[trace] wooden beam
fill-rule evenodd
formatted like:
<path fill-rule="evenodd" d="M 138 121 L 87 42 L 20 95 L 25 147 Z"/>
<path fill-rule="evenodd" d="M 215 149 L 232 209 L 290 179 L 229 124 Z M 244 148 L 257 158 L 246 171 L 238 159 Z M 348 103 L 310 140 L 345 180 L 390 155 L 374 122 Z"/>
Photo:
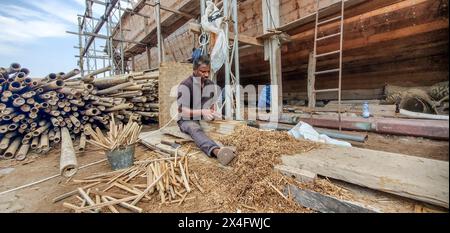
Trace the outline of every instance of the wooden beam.
<path fill-rule="evenodd" d="M 316 13 L 313 13 L 298 19 L 292 21 L 277 28 L 277 30 L 282 31 L 288 31 L 303 25 L 314 22 Z M 329 5 L 326 6 L 321 8 L 321 12 L 320 17 L 324 17 L 341 12 L 340 11 L 340 5 L 332 4 L 331 6 Z M 359 4 L 366 2 L 368 2 L 368 0 L 346 0 L 345 3 L 345 11 Z"/>
<path fill-rule="evenodd" d="M 294 200 L 302 206 L 309 208 L 322 213 L 377 213 L 382 211 L 371 208 L 367 208 L 358 203 L 341 200 L 331 196 L 308 190 L 298 188 L 292 185 L 287 186 L 290 188 L 284 188 L 284 193 L 286 196 L 289 192 L 293 194 Z"/>
<path fill-rule="evenodd" d="M 317 149 L 298 155 L 281 156 L 284 165 L 302 168 L 318 174 L 324 176 L 344 181 L 366 187 L 421 201 L 448 208 L 449 204 L 449 163 L 445 161 L 441 161 L 400 154 L 352 147 L 348 148 L 346 147 L 328 146 L 323 148 Z"/>
<path fill-rule="evenodd" d="M 311 52 L 309 56 L 308 64 L 307 79 L 307 87 L 308 101 L 308 105 L 310 108 L 314 108 L 316 103 L 316 94 L 314 93 L 315 85 L 315 76 L 316 60 L 314 56 L 314 52 Z"/>
<path fill-rule="evenodd" d="M 259 46 L 263 46 L 263 42 L 255 37 L 248 36 L 241 34 L 239 34 L 238 39 L 239 42 L 250 45 Z M 190 31 L 194 33 L 199 34 L 201 33 L 201 25 L 196 23 L 189 23 L 189 25 Z M 233 40 L 235 36 L 233 35 L 235 34 L 230 32 L 229 35 L 230 40 Z"/>
<path fill-rule="evenodd" d="M 283 105 L 282 75 L 281 58 L 281 54 L 280 43 L 276 37 L 265 38 L 264 44 L 264 48 L 265 60 L 269 60 L 270 70 L 270 83 L 272 88 L 271 91 L 271 99 L 270 110 L 272 115 L 276 113 L 278 117 L 282 113 Z M 271 31 L 275 27 L 279 26 L 280 21 L 279 10 L 280 5 L 278 0 L 273 0 L 269 2 L 262 0 L 263 24 L 263 28 L 264 32 Z"/>
<path fill-rule="evenodd" d="M 429 0 L 409 0 L 405 1 L 402 1 L 396 4 L 390 5 L 382 8 L 349 18 L 344 20 L 344 24 L 348 24 L 365 20 L 377 16 L 391 13 L 405 8 L 410 7 L 429 1 Z M 292 35 L 291 38 L 292 41 L 298 41 L 310 37 L 314 36 L 314 28 L 311 24 L 311 29 L 295 35 Z M 334 23 L 330 23 L 325 25 L 321 27 L 321 31 L 325 31 L 328 30 L 333 29 L 340 25 L 339 21 Z M 447 23 L 448 26 L 448 20 Z"/>
<path fill-rule="evenodd" d="M 300 182 L 306 183 L 310 183 L 314 182 L 317 178 L 317 174 L 313 173 L 309 171 L 293 167 L 282 165 L 275 165 L 274 170 L 279 172 L 286 176 L 294 178 Z"/>
<path fill-rule="evenodd" d="M 195 19 L 198 17 L 194 15 L 193 15 L 174 9 L 171 8 L 166 6 L 160 5 L 160 9 L 163 10 L 180 15 L 189 19 Z M 145 5 L 149 6 L 154 7 L 157 5 L 153 3 L 145 3 Z"/>
<path fill-rule="evenodd" d="M 151 69 L 151 48 L 152 47 L 148 46 L 146 48 L 147 61 L 148 69 Z"/>

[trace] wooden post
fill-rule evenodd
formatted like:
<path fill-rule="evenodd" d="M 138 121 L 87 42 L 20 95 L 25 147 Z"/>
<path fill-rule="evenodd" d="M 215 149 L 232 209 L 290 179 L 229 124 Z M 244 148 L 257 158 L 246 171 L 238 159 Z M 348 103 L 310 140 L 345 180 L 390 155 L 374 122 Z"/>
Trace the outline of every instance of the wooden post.
<path fill-rule="evenodd" d="M 149 46 L 146 47 L 147 61 L 148 69 L 151 69 L 151 47 Z"/>
<path fill-rule="evenodd" d="M 132 71 L 135 71 L 136 70 L 135 63 L 135 55 L 134 55 L 131 57 L 132 61 Z"/>
<path fill-rule="evenodd" d="M 275 35 L 265 40 L 264 48 L 265 46 L 265 58 L 269 60 L 270 64 L 270 68 L 271 92 L 271 114 L 278 113 L 278 114 L 282 113 L 283 106 L 282 89 L 282 78 L 281 55 L 280 44 L 278 39 Z M 263 15 L 263 21 L 264 33 L 268 33 L 268 29 L 273 29 L 280 26 L 279 19 L 279 0 L 272 0 L 269 6 L 267 1 L 262 1 Z"/>
<path fill-rule="evenodd" d="M 314 108 L 316 103 L 316 97 L 314 92 L 315 86 L 315 73 L 314 75 L 316 64 L 316 59 L 314 58 L 314 54 L 312 51 L 309 56 L 308 64 L 307 83 L 308 103 L 308 107 L 310 108 Z"/>
<path fill-rule="evenodd" d="M 164 59 L 162 39 L 161 31 L 160 12 L 160 0 L 156 0 L 155 3 L 156 4 L 155 11 L 155 19 L 157 27 L 157 36 L 158 54 L 158 66 L 162 63 Z"/>
<path fill-rule="evenodd" d="M 230 75 L 231 67 L 229 61 L 229 51 L 230 50 L 226 49 L 226 57 L 224 66 L 225 80 L 225 92 L 224 90 L 225 98 L 225 119 L 227 120 L 231 120 L 233 119 L 232 110 L 233 103 L 231 84 L 231 79 Z M 225 0 L 224 2 L 223 0 L 223 7 L 224 17 L 228 19 L 229 13 L 229 0 Z M 225 33 L 225 41 L 227 41 L 228 43 L 229 37 L 229 25 L 227 21 L 224 21 L 223 28 L 223 29 Z"/>

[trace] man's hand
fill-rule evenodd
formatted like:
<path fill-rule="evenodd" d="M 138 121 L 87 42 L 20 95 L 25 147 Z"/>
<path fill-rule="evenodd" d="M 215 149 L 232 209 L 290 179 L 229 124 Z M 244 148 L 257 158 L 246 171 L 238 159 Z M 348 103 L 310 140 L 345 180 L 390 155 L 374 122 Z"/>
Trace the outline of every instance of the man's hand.
<path fill-rule="evenodd" d="M 213 120 L 214 118 L 214 111 L 209 109 L 202 109 L 201 112 L 203 118 L 209 121 Z"/>

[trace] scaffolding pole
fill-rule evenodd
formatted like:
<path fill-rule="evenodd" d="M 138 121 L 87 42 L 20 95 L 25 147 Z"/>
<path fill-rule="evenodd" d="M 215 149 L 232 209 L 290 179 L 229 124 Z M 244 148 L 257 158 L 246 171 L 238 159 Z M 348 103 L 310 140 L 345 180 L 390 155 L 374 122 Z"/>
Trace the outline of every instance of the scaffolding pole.
<path fill-rule="evenodd" d="M 229 120 L 233 119 L 232 106 L 232 99 L 230 73 L 231 70 L 229 61 L 228 56 L 229 58 L 229 51 L 230 50 L 226 49 L 226 55 L 227 59 L 225 59 L 225 91 L 225 120 Z M 228 46 L 229 38 L 229 26 L 228 21 L 229 17 L 229 0 L 223 0 L 223 10 L 225 19 L 223 23 L 223 29 L 225 33 L 225 40 Z"/>
<path fill-rule="evenodd" d="M 156 0 L 155 3 L 155 20 L 157 28 L 157 41 L 158 59 L 158 65 L 160 65 L 164 60 L 164 56 L 162 48 L 162 41 L 160 16 L 160 0 Z"/>
<path fill-rule="evenodd" d="M 233 45 L 234 53 L 234 64 L 235 90 L 236 116 L 236 120 L 241 120 L 243 119 L 243 115 L 241 109 L 241 98 L 240 79 L 239 48 L 239 43 L 238 38 L 239 34 L 238 25 L 238 15 L 237 0 L 232 0 L 232 9 L 233 25 L 233 29 L 235 37 L 233 43 L 234 41 L 234 47 Z"/>

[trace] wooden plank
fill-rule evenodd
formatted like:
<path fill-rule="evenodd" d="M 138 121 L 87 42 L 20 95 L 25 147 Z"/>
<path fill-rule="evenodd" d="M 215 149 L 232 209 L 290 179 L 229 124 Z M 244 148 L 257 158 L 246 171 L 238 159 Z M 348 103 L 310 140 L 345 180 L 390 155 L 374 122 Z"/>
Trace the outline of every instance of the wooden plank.
<path fill-rule="evenodd" d="M 305 169 L 323 176 L 329 177 L 366 187 L 418 200 L 448 208 L 449 200 L 449 163 L 447 162 L 393 153 L 357 148 L 351 148 L 328 146 L 327 147 L 313 150 L 309 152 L 292 156 L 282 156 L 282 160 L 284 165 Z"/>
<path fill-rule="evenodd" d="M 289 176 L 287 177 L 292 177 L 299 181 L 299 182 L 310 183 L 314 182 L 317 177 L 317 174 L 314 173 L 306 170 L 300 169 L 293 167 L 281 165 L 277 165 L 273 168 L 277 171 L 278 171 L 284 175 Z"/>
<path fill-rule="evenodd" d="M 293 194 L 294 200 L 303 206 L 318 211 L 322 213 L 376 213 L 381 211 L 376 210 L 372 208 L 367 208 L 358 203 L 341 200 L 331 196 L 308 190 L 298 188 L 292 185 L 289 185 L 289 190 L 286 187 L 284 190 L 284 194 L 287 195 L 289 191 Z"/>
<path fill-rule="evenodd" d="M 358 22 L 369 19 L 376 16 L 387 14 L 409 7 L 428 1 L 429 0 L 420 0 L 414 1 L 408 0 L 410 1 L 404 1 L 400 3 L 388 6 L 372 11 L 359 15 L 349 18 L 345 19 L 344 22 L 345 25 L 349 25 L 352 23 Z M 305 39 L 314 36 L 314 26 L 308 30 L 298 34 L 290 36 L 292 41 L 297 41 Z M 326 25 L 321 27 L 321 31 L 330 30 L 340 25 L 339 21 L 334 23 L 330 23 Z M 427 31 L 436 30 L 434 24 L 433 27 L 429 28 Z M 417 30 L 425 30 L 427 29 L 421 28 L 417 28 Z M 413 29 L 408 29 L 408 33 L 413 33 L 409 31 Z M 344 50 L 348 48 L 344 46 Z M 398 35 L 394 34 L 393 37 Z M 447 22 L 447 28 L 448 26 L 448 20 Z M 385 37 L 390 35 L 386 35 Z M 441 26 L 436 26 L 439 27 Z M 410 27 L 413 28 L 415 27 Z M 403 29 L 398 29 L 401 30 Z"/>
<path fill-rule="evenodd" d="M 249 36 L 243 34 L 239 34 L 238 37 L 238 41 L 243 43 L 245 44 L 257 46 L 263 46 L 263 42 L 259 39 L 255 37 Z M 191 22 L 190 24 L 189 22 L 189 27 L 190 31 L 195 33 L 200 34 L 201 32 L 201 28 L 200 24 Z M 235 35 L 234 34 L 233 32 L 229 32 L 229 39 L 230 41 L 234 40 Z"/>

